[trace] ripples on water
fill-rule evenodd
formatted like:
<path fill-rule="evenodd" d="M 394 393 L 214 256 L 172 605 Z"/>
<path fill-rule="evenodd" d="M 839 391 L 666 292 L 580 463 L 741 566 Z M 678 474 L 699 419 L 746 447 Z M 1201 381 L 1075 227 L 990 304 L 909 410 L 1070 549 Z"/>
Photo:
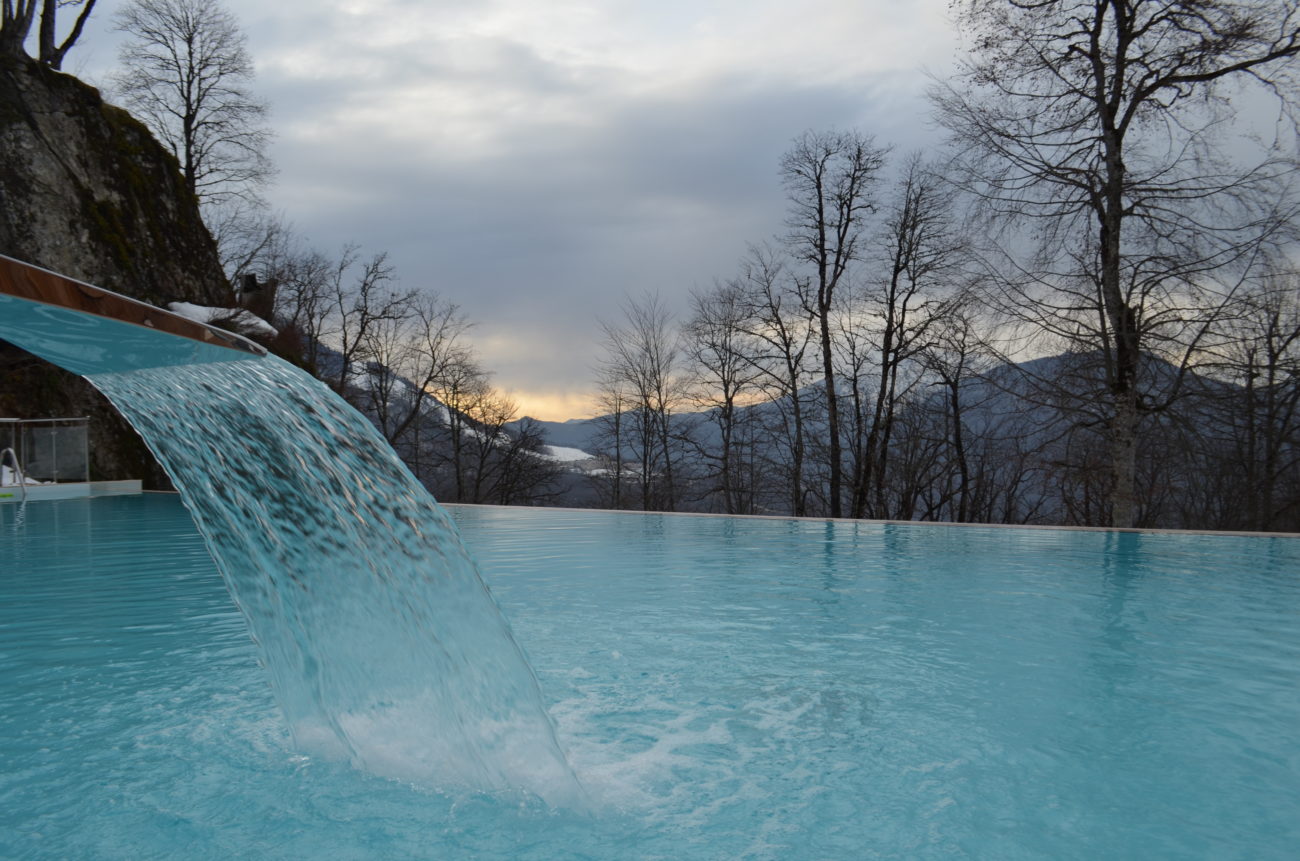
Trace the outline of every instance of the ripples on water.
<path fill-rule="evenodd" d="M 537 671 L 564 747 L 597 806 L 589 816 L 552 809 L 521 796 L 430 790 L 295 752 L 245 631 L 184 512 L 171 496 L 34 504 L 0 509 L 0 857 L 272 857 L 687 858 L 1289 858 L 1300 837 L 1300 542 L 1295 540 L 835 524 L 458 507 L 452 514 Z"/>

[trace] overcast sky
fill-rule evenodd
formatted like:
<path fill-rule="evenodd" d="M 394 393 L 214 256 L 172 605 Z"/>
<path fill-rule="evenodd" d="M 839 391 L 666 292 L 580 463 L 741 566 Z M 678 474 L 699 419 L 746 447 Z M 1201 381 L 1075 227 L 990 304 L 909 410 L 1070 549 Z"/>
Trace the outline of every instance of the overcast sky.
<path fill-rule="evenodd" d="M 955 42 L 943 0 L 548 0 L 226 0 L 244 29 L 258 70 L 256 89 L 271 103 L 278 176 L 268 197 L 312 246 L 328 252 L 355 241 L 367 254 L 387 250 L 403 286 L 433 289 L 460 305 L 477 324 L 473 340 L 497 384 L 515 395 L 525 412 L 547 420 L 590 416 L 589 393 L 599 346 L 599 319 L 618 320 L 624 295 L 658 291 L 670 307 L 684 312 L 690 290 L 731 274 L 747 245 L 781 232 L 784 206 L 776 165 L 792 138 L 807 129 L 858 128 L 906 151 L 938 140 L 926 113 L 924 69 L 941 75 L 949 67 Z M 102 0 L 66 68 L 100 85 L 117 59 L 112 19 L 120 0 Z"/>

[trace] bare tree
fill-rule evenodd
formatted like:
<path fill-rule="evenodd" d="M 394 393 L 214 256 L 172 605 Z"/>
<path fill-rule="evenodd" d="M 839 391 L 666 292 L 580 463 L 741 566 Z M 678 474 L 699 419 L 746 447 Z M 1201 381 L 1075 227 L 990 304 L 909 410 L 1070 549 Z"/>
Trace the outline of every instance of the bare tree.
<path fill-rule="evenodd" d="M 762 372 L 753 360 L 746 330 L 748 311 L 742 285 L 734 281 L 717 284 L 707 292 L 696 291 L 692 295 L 693 312 L 684 329 L 684 347 L 692 372 L 692 400 L 696 406 L 705 410 L 709 421 L 717 427 L 718 448 L 703 451 L 704 457 L 712 463 L 713 490 L 721 500 L 723 513 L 753 513 L 755 496 L 752 482 L 755 441 L 752 415 L 743 409 L 757 395 Z"/>
<path fill-rule="evenodd" d="M 131 0 L 116 16 L 117 29 L 128 35 L 120 51 L 121 71 L 112 79 L 118 98 L 177 156 L 187 188 L 204 204 L 217 204 L 237 197 L 254 202 L 274 171 L 265 151 L 272 135 L 264 123 L 268 107 L 249 90 L 255 69 L 237 20 L 216 0 Z"/>
<path fill-rule="evenodd" d="M 874 209 L 872 191 L 888 150 L 876 146 L 872 137 L 855 132 L 805 132 L 782 158 L 781 173 L 789 204 L 787 244 L 793 257 L 811 270 L 804 287 L 804 303 L 818 321 L 827 414 L 829 446 L 829 501 L 831 517 L 842 515 L 842 454 L 838 401 L 835 380 L 831 316 L 837 290 L 849 268 L 859 256 L 865 216 Z"/>
<path fill-rule="evenodd" d="M 40 9 L 36 60 L 57 70 L 61 68 L 65 56 L 81 35 L 86 22 L 97 0 L 13 0 L 4 0 L 0 13 L 0 55 L 25 56 L 25 44 L 33 24 L 37 22 L 36 11 Z M 58 10 L 69 7 L 80 9 L 63 39 L 59 39 Z"/>
<path fill-rule="evenodd" d="M 561 467 L 544 452 L 544 431 L 534 422 L 513 423 L 518 411 L 512 400 L 494 388 L 466 338 L 471 326 L 457 306 L 432 293 L 397 289 L 394 271 L 383 252 L 363 260 L 356 245 L 345 246 L 337 258 L 276 243 L 264 263 L 276 288 L 275 322 L 282 335 L 293 334 L 292 342 L 282 342 L 282 351 L 335 390 L 372 421 L 420 480 L 447 501 L 531 504 L 551 497 Z"/>
<path fill-rule="evenodd" d="M 476 390 L 476 395 L 471 402 L 464 405 L 471 424 L 462 450 L 468 453 L 469 496 L 461 501 L 480 503 L 490 502 L 508 504 L 524 493 L 519 480 L 545 463 L 538 451 L 531 451 L 522 443 L 531 438 L 529 434 L 513 434 L 505 427 L 518 416 L 518 408 L 515 401 L 491 386 L 484 386 Z"/>
<path fill-rule="evenodd" d="M 417 473 L 439 498 L 449 502 L 511 504 L 535 504 L 552 499 L 561 468 L 545 451 L 544 431 L 530 418 L 513 425 L 519 411 L 516 402 L 490 384 L 490 377 L 467 346 L 453 341 L 447 344 L 446 363 L 427 385 L 431 397 L 412 427 L 422 428 L 433 415 L 436 425 L 421 432 L 424 449 L 420 455 L 422 465 L 430 467 Z"/>
<path fill-rule="evenodd" d="M 476 479 L 472 467 L 478 432 L 472 414 L 484 400 L 492 396 L 488 376 L 473 358 L 451 365 L 439 379 L 434 387 L 433 393 L 442 406 L 445 421 L 447 445 L 441 459 L 449 465 L 453 480 L 442 495 L 455 502 L 473 502 Z"/>
<path fill-rule="evenodd" d="M 605 336 L 601 375 L 607 385 L 628 396 L 630 402 L 620 421 L 626 421 L 626 430 L 619 432 L 618 439 L 639 462 L 637 476 L 643 510 L 674 510 L 681 494 L 682 430 L 676 416 L 685 399 L 679 365 L 681 348 L 669 313 L 658 296 L 650 295 L 641 300 L 630 299 L 625 302 L 623 324 L 601 323 Z"/>
<path fill-rule="evenodd" d="M 297 351 L 301 365 L 347 399 L 365 398 L 362 392 L 352 392 L 354 377 L 366 374 L 375 349 L 396 350 L 396 343 L 408 340 L 397 333 L 406 333 L 427 309 L 419 306 L 417 291 L 396 289 L 394 271 L 383 251 L 362 262 L 357 245 L 346 245 L 335 259 L 313 250 L 285 249 L 282 257 L 273 261 L 270 269 L 276 288 L 275 325 L 284 332 L 293 334 L 297 341 Z"/>
<path fill-rule="evenodd" d="M 409 448 L 405 439 L 426 412 L 433 407 L 433 393 L 448 379 L 458 376 L 458 368 L 473 363 L 472 351 L 465 337 L 471 326 L 457 306 L 432 293 L 412 295 L 405 313 L 385 315 L 373 321 L 365 335 L 365 342 L 360 350 L 366 357 L 361 383 L 364 411 L 371 416 L 387 440 L 397 448 Z"/>
<path fill-rule="evenodd" d="M 628 451 L 627 437 L 629 405 L 634 402 L 627 390 L 627 383 L 616 369 L 607 366 L 600 369 L 597 383 L 596 400 L 599 413 L 595 438 L 598 456 L 606 465 L 592 474 L 591 478 L 602 506 L 617 509 L 625 508 L 624 489 L 626 471 L 625 458 Z"/>
<path fill-rule="evenodd" d="M 202 211 L 204 221 L 215 242 L 221 266 L 231 284 L 239 288 L 247 277 L 252 276 L 267 284 L 276 277 L 275 266 L 283 260 L 287 249 L 295 240 L 292 229 L 281 215 L 271 212 L 259 201 L 236 198 L 205 206 Z"/>
<path fill-rule="evenodd" d="M 37 0 L 5 0 L 0 10 L 0 52 L 8 56 L 25 56 L 24 45 L 35 20 L 35 15 L 38 5 Z"/>
<path fill-rule="evenodd" d="M 941 393 L 939 400 L 943 431 L 941 436 L 948 450 L 947 461 L 952 479 L 944 495 L 946 502 L 950 503 L 951 521 L 968 522 L 976 518 L 983 475 L 977 473 L 967 413 L 971 408 L 972 392 L 982 371 L 986 370 L 987 359 L 981 343 L 979 309 L 973 293 L 965 292 L 952 297 L 933 321 L 929 338 L 920 359 L 933 378 L 932 383 Z M 982 430 L 980 442 L 987 442 L 991 424 L 986 421 Z M 975 394 L 976 405 L 988 395 Z"/>
<path fill-rule="evenodd" d="M 275 259 L 269 263 L 267 271 L 276 284 L 274 324 L 281 333 L 294 340 L 281 353 L 291 354 L 302 367 L 314 376 L 322 377 L 321 361 L 331 308 L 328 292 L 335 264 L 318 250 L 307 251 L 289 244 L 279 249 Z"/>
<path fill-rule="evenodd" d="M 801 302 L 799 288 L 780 257 L 771 247 L 751 246 L 736 281 L 745 312 L 744 328 L 749 340 L 749 361 L 757 372 L 756 382 L 773 407 L 774 419 L 780 425 L 775 434 L 785 454 L 783 466 L 786 477 L 788 510 L 794 517 L 808 514 L 808 490 L 806 480 L 809 407 L 805 399 L 805 386 L 810 382 L 809 351 L 816 337 L 816 319 Z"/>
<path fill-rule="evenodd" d="M 400 324 L 412 317 L 412 307 L 416 294 L 412 291 L 398 291 L 394 285 L 394 271 L 383 251 L 360 263 L 357 246 L 346 246 L 329 274 L 326 298 L 329 323 L 322 333 L 326 341 L 338 348 L 337 368 L 323 374 L 323 378 L 338 392 L 347 398 L 353 374 L 360 372 L 373 357 L 369 349 L 376 343 L 376 332 L 386 324 Z"/>
<path fill-rule="evenodd" d="M 535 505 L 553 502 L 558 496 L 557 484 L 563 472 L 562 467 L 545 452 L 545 432 L 533 418 L 526 417 L 513 426 L 497 448 L 496 455 L 501 465 L 489 498 L 499 505 Z M 517 407 L 512 400 L 505 399 L 506 410 L 498 414 L 509 421 L 517 414 Z"/>
<path fill-rule="evenodd" d="M 1229 88 L 1258 83 L 1288 110 L 1297 91 L 1293 59 L 1300 48 L 1300 17 L 1295 0 L 1246 0 L 1210 3 L 1181 0 L 963 0 L 956 16 L 973 49 L 954 80 L 932 91 L 940 122 L 951 132 L 966 188 L 980 197 L 979 218 L 1006 227 L 1007 303 L 1019 310 L 1036 309 L 1035 324 L 1055 333 L 1085 336 L 1104 357 L 1108 411 L 1110 523 L 1131 526 L 1138 515 L 1135 488 L 1140 413 L 1147 409 L 1140 387 L 1144 351 L 1154 345 L 1158 332 L 1189 357 L 1206 326 L 1188 323 L 1185 308 L 1222 306 L 1241 274 L 1223 274 L 1253 264 L 1262 244 L 1273 239 L 1292 211 L 1278 199 L 1292 166 L 1276 152 L 1265 150 L 1250 168 L 1238 167 L 1223 145 L 1235 117 Z M 1216 296 L 1198 296 L 1216 276 L 1228 286 Z"/>
<path fill-rule="evenodd" d="M 1300 522 L 1300 274 L 1293 271 L 1270 274 L 1240 307 L 1208 365 L 1215 377 L 1230 384 L 1229 388 L 1214 390 L 1206 401 L 1208 425 L 1220 431 L 1200 441 L 1219 462 L 1207 465 L 1207 472 L 1225 477 L 1242 491 L 1222 494 L 1235 504 L 1221 515 L 1232 518 L 1219 524 L 1229 528 L 1292 529 Z"/>
<path fill-rule="evenodd" d="M 878 243 L 873 255 L 877 270 L 863 280 L 859 295 L 874 339 L 877 375 L 866 440 L 853 481 L 852 516 L 901 517 L 903 512 L 889 512 L 885 488 L 896 410 L 909 386 L 899 383 L 905 370 L 925 347 L 927 333 L 943 297 L 960 283 L 966 242 L 956 227 L 951 187 L 916 152 L 907 159 L 883 218 Z"/>

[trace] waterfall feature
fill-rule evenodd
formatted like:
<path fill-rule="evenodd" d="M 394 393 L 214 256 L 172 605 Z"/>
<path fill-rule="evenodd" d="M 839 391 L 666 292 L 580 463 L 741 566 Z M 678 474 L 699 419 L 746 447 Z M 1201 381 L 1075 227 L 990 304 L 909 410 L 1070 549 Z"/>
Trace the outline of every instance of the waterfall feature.
<path fill-rule="evenodd" d="M 0 336 L 86 376 L 130 421 L 171 476 L 248 624 L 296 742 L 305 752 L 345 759 L 375 774 L 446 788 L 485 791 L 525 789 L 553 804 L 579 803 L 584 793 L 559 748 L 537 681 L 449 519 L 365 419 L 317 381 L 279 359 L 202 344 L 151 329 L 3 295 L 0 289 Z"/>

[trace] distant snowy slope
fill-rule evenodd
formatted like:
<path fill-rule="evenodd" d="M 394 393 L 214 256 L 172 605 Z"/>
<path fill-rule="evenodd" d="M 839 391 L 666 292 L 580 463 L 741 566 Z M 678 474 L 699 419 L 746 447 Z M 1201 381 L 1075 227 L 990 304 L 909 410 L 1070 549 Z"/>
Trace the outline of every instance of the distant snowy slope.
<path fill-rule="evenodd" d="M 545 454 L 552 459 L 561 462 L 578 462 L 592 459 L 594 455 L 586 451 L 576 448 L 548 445 L 544 446 Z"/>
<path fill-rule="evenodd" d="M 511 430 L 518 430 L 518 426 L 525 420 L 531 421 L 544 432 L 546 444 L 554 448 L 566 448 L 594 454 L 596 450 L 595 439 L 598 434 L 599 426 L 599 419 L 574 419 L 563 422 L 542 421 L 534 419 L 521 419 L 506 426 Z"/>

